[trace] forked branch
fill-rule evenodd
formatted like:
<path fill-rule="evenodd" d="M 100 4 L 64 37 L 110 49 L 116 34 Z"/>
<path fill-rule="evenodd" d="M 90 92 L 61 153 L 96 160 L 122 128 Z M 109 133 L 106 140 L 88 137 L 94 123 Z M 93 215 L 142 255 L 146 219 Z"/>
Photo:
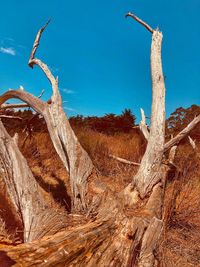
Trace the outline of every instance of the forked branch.
<path fill-rule="evenodd" d="M 34 65 L 38 65 L 44 73 L 50 82 L 52 86 L 53 93 L 53 97 L 56 97 L 58 102 L 60 100 L 60 96 L 58 90 L 58 78 L 55 78 L 50 70 L 48 66 L 39 59 L 35 58 L 35 55 L 40 42 L 41 37 L 43 32 L 50 22 L 50 20 L 47 21 L 47 22 L 38 32 L 35 39 L 31 53 L 28 64 L 32 69 Z"/>

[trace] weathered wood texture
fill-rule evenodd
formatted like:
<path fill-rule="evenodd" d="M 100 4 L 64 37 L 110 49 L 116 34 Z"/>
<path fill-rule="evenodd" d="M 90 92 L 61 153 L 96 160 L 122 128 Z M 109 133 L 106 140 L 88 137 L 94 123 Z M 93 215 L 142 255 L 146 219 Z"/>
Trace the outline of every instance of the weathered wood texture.
<path fill-rule="evenodd" d="M 94 168 L 92 162 L 89 157 L 87 153 L 80 144 L 71 127 L 64 111 L 61 104 L 61 97 L 57 88 L 57 93 L 56 94 L 59 100 L 58 101 L 53 99 L 51 103 L 46 103 L 30 94 L 24 91 L 20 90 L 10 90 L 0 97 L 0 105 L 6 101 L 11 98 L 16 98 L 21 100 L 25 102 L 40 114 L 42 114 L 46 122 L 47 126 L 52 142 L 70 177 L 71 189 L 73 197 L 73 208 L 78 211 L 86 210 L 87 206 L 86 194 L 87 192 L 87 178 L 91 175 Z"/>
<path fill-rule="evenodd" d="M 163 74 L 162 69 L 161 51 L 162 39 L 162 33 L 157 30 L 155 30 L 152 35 L 151 58 L 152 89 L 153 94 L 152 101 L 151 126 L 146 151 L 142 159 L 141 164 L 139 170 L 137 174 L 133 179 L 133 186 L 136 186 L 138 191 L 141 197 L 144 198 L 146 194 L 150 192 L 155 184 L 159 182 L 161 176 L 160 172 L 159 172 L 163 156 L 164 149 L 165 131 L 165 87 Z"/>
<path fill-rule="evenodd" d="M 24 242 L 29 242 L 35 239 L 37 239 L 47 234 L 54 233 L 62 229 L 65 225 L 64 221 L 65 219 L 65 213 L 60 210 L 56 210 L 50 207 L 45 201 L 40 192 L 37 182 L 33 176 L 31 171 L 28 166 L 26 160 L 22 155 L 17 146 L 15 140 L 12 139 L 6 131 L 2 123 L 0 121 L 0 163 L 1 173 L 5 183 L 7 191 L 14 206 L 21 219 L 23 224 L 24 238 Z M 56 222 L 56 225 L 53 223 Z"/>
<path fill-rule="evenodd" d="M 36 36 L 31 54 L 28 65 L 33 68 L 34 64 L 35 65 L 39 66 L 46 76 L 50 82 L 52 87 L 52 91 L 51 104 L 47 105 L 44 110 L 43 115 L 45 120 L 53 143 L 55 148 L 63 163 L 69 173 L 72 195 L 72 205 L 73 209 L 80 212 L 86 210 L 88 202 L 86 198 L 87 192 L 87 180 L 92 173 L 94 169 L 92 162 L 86 151 L 82 148 L 70 125 L 62 106 L 62 101 L 61 96 L 58 89 L 58 78 L 59 77 L 55 78 L 46 64 L 45 64 L 39 59 L 35 57 L 42 33 L 46 27 L 49 23 L 49 20 L 38 32 Z"/>

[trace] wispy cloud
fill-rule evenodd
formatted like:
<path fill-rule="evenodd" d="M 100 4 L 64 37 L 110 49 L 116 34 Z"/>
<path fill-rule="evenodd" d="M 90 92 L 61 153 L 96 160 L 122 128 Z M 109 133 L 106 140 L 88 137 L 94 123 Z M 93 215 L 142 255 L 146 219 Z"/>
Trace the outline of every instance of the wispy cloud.
<path fill-rule="evenodd" d="M 8 54 L 14 56 L 16 55 L 16 52 L 14 48 L 10 47 L 0 47 L 0 51 L 1 53 Z"/>
<path fill-rule="evenodd" d="M 8 54 L 14 56 L 15 56 L 20 54 L 20 51 L 22 51 L 27 48 L 23 45 L 19 44 L 15 41 L 16 40 L 10 37 L 4 37 L 4 38 L 0 40 L 0 53 Z"/>
<path fill-rule="evenodd" d="M 55 73 L 59 72 L 59 68 L 54 66 L 49 66 L 50 71 Z"/>
<path fill-rule="evenodd" d="M 64 88 L 59 88 L 61 91 L 67 94 L 74 94 L 74 91 L 70 89 Z"/>
<path fill-rule="evenodd" d="M 68 107 L 64 107 L 65 110 L 73 112 L 76 112 L 76 109 L 75 109 Z"/>

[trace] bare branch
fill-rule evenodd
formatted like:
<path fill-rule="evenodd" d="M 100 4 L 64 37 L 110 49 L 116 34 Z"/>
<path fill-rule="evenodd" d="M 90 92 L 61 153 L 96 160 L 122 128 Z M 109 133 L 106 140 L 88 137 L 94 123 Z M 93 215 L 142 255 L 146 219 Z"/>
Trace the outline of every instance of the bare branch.
<path fill-rule="evenodd" d="M 139 125 L 139 127 L 144 136 L 147 141 L 148 141 L 149 136 L 149 132 L 146 124 L 146 119 L 145 114 L 143 109 L 142 108 L 140 109 L 141 113 L 141 117 L 142 117 L 141 121 Z"/>
<path fill-rule="evenodd" d="M 139 125 L 135 125 L 137 126 L 133 126 L 132 129 L 138 129 L 139 127 Z"/>
<path fill-rule="evenodd" d="M 29 61 L 29 66 L 32 67 L 37 64 L 42 70 L 51 84 L 53 93 L 51 97 L 52 101 L 51 105 L 45 106 L 45 112 L 42 113 L 47 124 L 48 129 L 53 143 L 56 150 L 63 162 L 66 169 L 69 173 L 70 177 L 71 188 L 73 197 L 73 203 L 72 205 L 76 211 L 86 210 L 87 208 L 86 194 L 87 188 L 87 179 L 93 172 L 94 167 L 90 158 L 86 151 L 82 147 L 78 141 L 72 129 L 66 116 L 65 112 L 62 107 L 62 100 L 61 96 L 59 92 L 58 83 L 58 78 L 59 77 L 55 78 L 47 65 L 43 63 L 40 59 L 35 58 L 35 54 L 38 47 L 39 43 L 42 33 L 48 24 L 48 22 L 44 27 L 40 29 L 36 37 L 31 54 Z M 37 106 L 35 109 L 37 110 Z"/>
<path fill-rule="evenodd" d="M 19 103 L 17 104 L 2 104 L 0 108 L 2 110 L 16 108 L 24 108 L 29 107 L 31 106 L 25 103 Z"/>
<path fill-rule="evenodd" d="M 23 108 L 30 107 L 30 105 L 26 103 L 17 103 L 15 104 L 2 104 L 0 107 L 0 109 L 5 110 L 5 109 L 18 108 Z M 41 98 L 45 91 L 44 88 L 38 97 L 39 98 Z M 52 100 L 48 100 L 47 103 L 50 103 L 51 101 Z M 9 91 L 13 91 L 11 88 Z"/>
<path fill-rule="evenodd" d="M 148 24 L 133 14 L 133 13 L 130 12 L 125 15 L 126 18 L 129 17 L 133 18 L 135 20 L 143 26 L 150 32 L 153 33 L 154 31 Z"/>
<path fill-rule="evenodd" d="M 51 84 L 52 86 L 53 93 L 53 97 L 57 99 L 57 101 L 61 101 L 60 95 L 58 89 L 58 78 L 55 78 L 50 70 L 48 66 L 39 59 L 35 58 L 35 55 L 40 42 L 41 36 L 43 32 L 48 25 L 50 21 L 50 19 L 38 32 L 35 39 L 31 53 L 28 64 L 32 69 L 34 65 L 38 65 L 42 70 Z"/>
<path fill-rule="evenodd" d="M 20 120 L 21 122 L 22 118 L 21 117 L 15 116 L 4 115 L 0 115 L 0 119 L 1 118 L 13 119 Z"/>
<path fill-rule="evenodd" d="M 21 100 L 25 102 L 33 108 L 37 112 L 43 116 L 46 122 L 49 133 L 55 149 L 63 163 L 66 169 L 70 176 L 71 188 L 73 196 L 73 206 L 78 210 L 82 209 L 86 210 L 88 202 L 86 200 L 87 180 L 89 176 L 93 173 L 94 167 L 90 158 L 86 151 L 82 147 L 79 142 L 72 129 L 64 111 L 59 101 L 56 101 L 57 99 L 50 104 L 44 102 L 30 94 L 24 91 L 20 90 L 14 90 L 7 92 L 0 97 L 0 106 L 6 101 L 11 98 L 16 98 Z"/>
<path fill-rule="evenodd" d="M 140 163 L 133 162 L 119 157 L 115 156 L 111 154 L 107 155 L 111 158 L 112 158 L 122 163 L 131 165 L 140 166 Z"/>
<path fill-rule="evenodd" d="M 50 18 L 45 25 L 39 30 L 36 36 L 33 46 L 29 60 L 29 66 L 32 67 L 33 67 L 34 63 L 31 61 L 34 59 L 37 49 L 39 45 L 40 39 L 43 32 L 50 22 Z"/>
<path fill-rule="evenodd" d="M 177 144 L 184 138 L 196 127 L 199 122 L 200 124 L 200 115 L 199 115 L 193 119 L 187 126 L 186 128 L 185 128 L 178 134 L 172 139 L 166 143 L 164 147 L 164 151 L 166 151 L 172 147 L 173 146 Z"/>

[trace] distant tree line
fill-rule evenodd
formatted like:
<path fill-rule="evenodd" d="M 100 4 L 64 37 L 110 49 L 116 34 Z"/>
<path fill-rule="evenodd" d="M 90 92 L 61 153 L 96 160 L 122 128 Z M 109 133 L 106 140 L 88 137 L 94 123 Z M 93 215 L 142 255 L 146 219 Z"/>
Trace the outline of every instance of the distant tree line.
<path fill-rule="evenodd" d="M 82 127 L 90 129 L 107 134 L 113 134 L 123 132 L 127 133 L 131 132 L 136 124 L 136 117 L 130 109 L 124 109 L 120 115 L 116 115 L 112 113 L 106 114 L 102 117 L 92 116 L 85 117 L 81 115 L 74 116 L 69 118 L 70 124 L 74 127 L 80 128 Z M 44 119 L 38 114 L 34 113 L 31 109 L 19 110 L 7 109 L 9 110 L 0 110 L 0 115 L 4 115 L 15 116 L 22 118 L 22 120 L 16 120 L 12 119 L 2 118 L 2 120 L 6 128 L 12 132 L 24 130 L 29 124 L 34 132 L 46 132 L 47 128 Z M 166 121 L 166 132 L 167 138 L 171 138 L 171 135 L 175 135 L 187 126 L 192 119 L 200 113 L 200 106 L 196 105 L 192 105 L 191 107 L 187 108 L 180 107 L 175 110 Z M 200 139 L 200 126 L 198 126 L 191 132 L 192 136 L 194 134 L 197 139 Z"/>
<path fill-rule="evenodd" d="M 131 131 L 135 125 L 136 118 L 135 116 L 130 109 L 124 109 L 120 115 L 116 115 L 112 113 L 106 114 L 104 114 L 106 115 L 101 117 L 93 116 L 84 117 L 81 115 L 74 116 L 69 118 L 70 123 L 73 127 L 74 126 L 80 127 L 79 126 L 91 129 L 96 131 L 101 132 L 108 134 L 112 134 L 120 132 L 125 132 L 127 133 Z"/>
<path fill-rule="evenodd" d="M 194 118 L 200 114 L 200 106 L 196 105 L 191 105 L 191 107 L 187 108 L 180 107 L 175 110 L 166 121 L 167 126 L 166 128 L 167 134 L 168 136 L 173 135 L 175 135 L 186 127 Z M 195 133 L 196 137 L 199 139 L 200 130 L 199 132 L 200 126 L 197 126 L 191 133 L 191 134 Z"/>

